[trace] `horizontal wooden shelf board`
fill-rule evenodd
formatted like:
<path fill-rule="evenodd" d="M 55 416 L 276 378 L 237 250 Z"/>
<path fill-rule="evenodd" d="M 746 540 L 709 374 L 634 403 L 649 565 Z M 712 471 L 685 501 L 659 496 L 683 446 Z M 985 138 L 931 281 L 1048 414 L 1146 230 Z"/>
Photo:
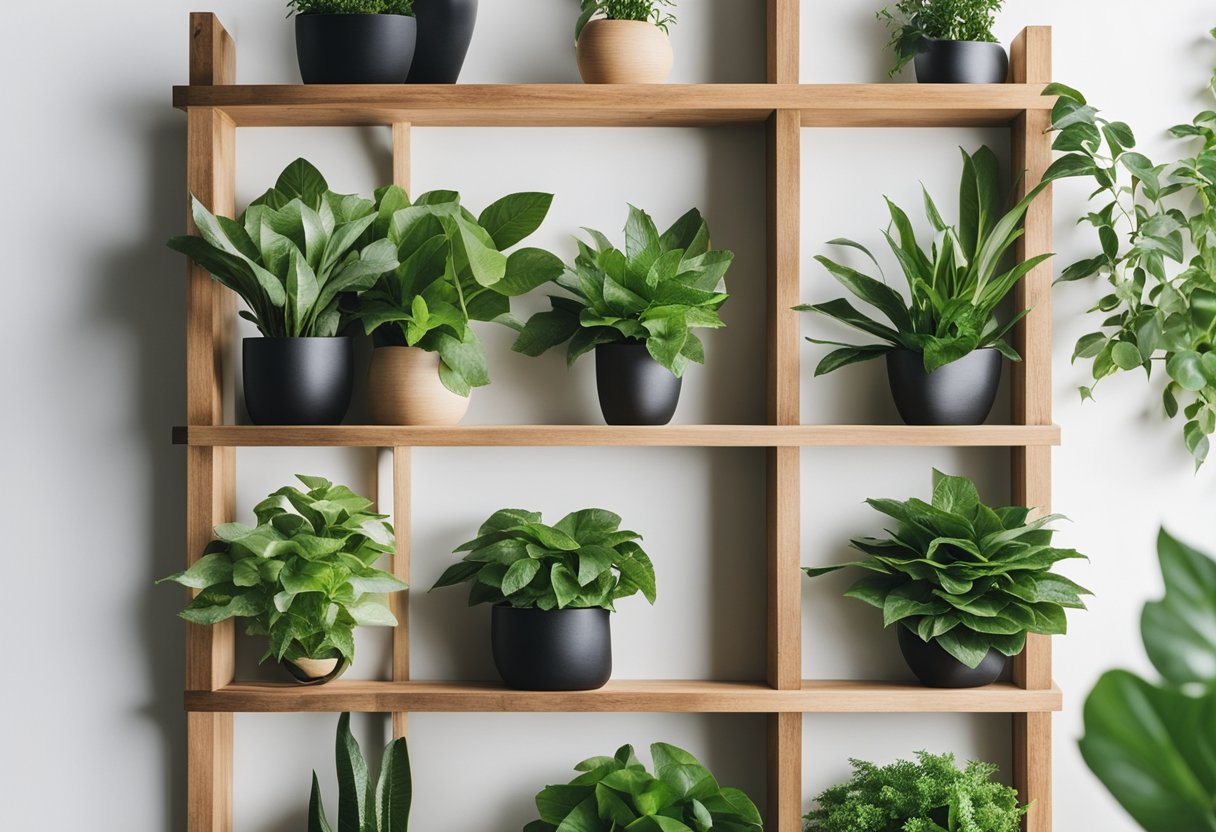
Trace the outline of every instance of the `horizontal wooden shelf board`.
<path fill-rule="evenodd" d="M 186 691 L 185 706 L 191 712 L 436 712 L 654 712 L 729 713 L 1018 713 L 1058 711 L 1063 706 L 1060 689 L 1025 690 L 1006 683 L 975 689 L 945 690 L 900 683 L 853 681 L 805 681 L 799 690 L 775 690 L 763 683 L 691 681 L 613 681 L 601 690 L 577 692 L 538 692 L 510 690 L 497 683 L 350 681 L 343 680 L 311 688 L 285 684 L 240 682 L 215 691 Z"/>
<path fill-rule="evenodd" d="M 800 111 L 804 127 L 888 126 L 962 126 L 1008 124 L 1025 111 L 1050 109 L 1053 99 L 1042 96 L 1044 85 L 788 84 L 628 85 L 539 84 L 535 85 L 230 85 L 173 87 L 173 102 L 177 108 L 212 108 L 224 111 L 239 126 L 355 126 L 409 123 L 415 126 L 696 126 L 763 122 L 777 110 Z"/>

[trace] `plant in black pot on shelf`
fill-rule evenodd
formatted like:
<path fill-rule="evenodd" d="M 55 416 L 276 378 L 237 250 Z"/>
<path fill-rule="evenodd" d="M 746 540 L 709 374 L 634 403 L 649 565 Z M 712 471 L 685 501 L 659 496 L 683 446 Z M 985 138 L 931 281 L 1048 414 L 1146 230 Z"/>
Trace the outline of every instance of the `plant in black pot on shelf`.
<path fill-rule="evenodd" d="M 1039 184 L 1007 212 L 1003 208 L 998 160 L 990 149 L 982 146 L 973 156 L 963 151 L 959 224 L 949 226 L 926 191 L 925 210 L 935 233 L 928 251 L 920 245 L 906 212 L 887 199 L 892 225 L 884 234 L 908 286 L 907 299 L 888 285 L 876 258 L 865 246 L 847 239 L 835 239 L 829 244 L 859 250 L 873 262 L 883 279 L 876 279 L 823 256 L 815 257 L 844 288 L 882 314 L 886 322 L 869 317 L 844 299 L 796 307 L 834 320 L 879 339 L 880 343 L 853 345 L 810 337 L 807 341 L 838 347 L 820 361 L 815 375 L 827 374 L 848 365 L 885 356 L 891 390 L 900 415 L 906 423 L 921 425 L 982 424 L 992 407 L 998 387 L 1003 356 L 1015 361 L 1021 358 L 1004 338 L 1027 310 L 1002 323 L 996 311 L 1024 277 L 1052 255 L 1039 255 L 1006 270 L 1004 263 L 1008 251 L 1023 234 L 1026 210 L 1047 185 Z"/>
<path fill-rule="evenodd" d="M 403 737 L 391 741 L 383 751 L 378 779 L 373 783 L 367 762 L 350 729 L 350 713 L 343 713 L 339 720 L 335 745 L 335 760 L 338 777 L 338 824 L 332 828 L 328 821 L 317 776 L 314 770 L 308 813 L 308 832 L 408 832 L 412 795 L 412 776 L 407 740 Z"/>
<path fill-rule="evenodd" d="M 654 566 L 637 541 L 641 539 L 637 533 L 620 529 L 621 517 L 599 508 L 573 512 L 551 527 L 542 523 L 540 513 L 507 509 L 495 513 L 480 528 L 478 537 L 455 550 L 468 553 L 463 560 L 447 569 L 432 589 L 470 583 L 469 605 L 493 604 L 491 640 L 495 662 L 501 676 L 510 687 L 527 690 L 590 690 L 602 687 L 611 677 L 611 640 L 609 614 L 615 611 L 615 601 L 640 593 L 653 605 L 657 596 Z"/>
<path fill-rule="evenodd" d="M 910 62 L 914 62 L 918 83 L 957 83 L 988 84 L 1005 83 L 1008 73 L 1008 55 L 993 33 L 996 13 L 1002 9 L 1005 0 L 901 0 L 877 12 L 878 17 L 892 32 L 889 46 L 896 56 L 890 75 L 894 76 Z"/>
<path fill-rule="evenodd" d="M 599 399 L 606 422 L 621 425 L 661 425 L 670 422 L 678 403 L 682 379 L 691 362 L 704 363 L 704 346 L 693 329 L 724 327 L 718 311 L 728 298 L 724 278 L 734 258 L 733 252 L 711 250 L 708 226 L 696 209 L 689 211 L 661 235 L 648 214 L 630 205 L 624 252 L 617 250 L 603 234 L 588 230 L 594 245 L 578 241 L 579 253 L 573 268 L 556 277 L 555 283 L 576 297 L 550 296 L 552 310 L 536 314 L 525 325 L 512 322 L 520 332 L 513 349 L 535 357 L 569 340 L 567 359 L 570 364 L 587 352 L 595 350 Z"/>
<path fill-rule="evenodd" d="M 414 5 L 418 31 L 416 48 L 407 81 L 416 84 L 455 84 L 459 77 L 473 36 L 478 10 L 478 0 L 422 0 Z"/>
<path fill-rule="evenodd" d="M 247 634 L 268 637 L 268 646 L 262 660 L 273 657 L 300 683 L 315 684 L 329 681 L 342 674 L 354 659 L 354 629 L 358 626 L 396 626 L 397 622 L 386 603 L 385 594 L 407 589 L 406 584 L 374 565 L 383 557 L 395 553 L 393 528 L 382 515 L 369 512 L 372 502 L 349 489 L 320 477 L 298 476 L 306 491 L 290 486 L 279 489 L 255 507 L 256 527 L 231 522 L 215 527 L 216 538 L 188 570 L 163 579 L 198 591 L 180 616 L 197 625 L 213 625 L 232 618 L 250 618 Z"/>
<path fill-rule="evenodd" d="M 965 477 L 947 476 L 935 471 L 932 501 L 871 499 L 866 503 L 899 523 L 889 539 L 861 538 L 851 542 L 866 558 L 844 565 L 803 570 L 812 578 L 850 567 L 859 567 L 868 573 L 845 593 L 883 611 L 884 626 L 897 625 L 900 648 L 913 673 L 926 685 L 937 687 L 977 687 L 997 680 L 1008 658 L 1023 650 L 1027 634 L 1065 634 L 1067 608 L 1085 609 L 1082 597 L 1090 592 L 1051 569 L 1060 561 L 1085 557 L 1075 550 L 1053 547 L 1050 525 L 1058 514 L 1029 521 L 1030 509 L 1023 507 L 992 508 L 981 502 L 975 485 Z"/>
<path fill-rule="evenodd" d="M 211 214 L 197 199 L 193 200 L 193 216 L 199 235 L 173 238 L 168 246 L 186 255 L 242 298 L 248 308 L 239 314 L 256 325 L 263 337 L 243 340 L 244 393 L 249 416 L 255 424 L 338 424 L 344 419 L 353 391 L 354 358 L 352 338 L 342 335 L 349 318 L 342 308 L 342 302 L 372 286 L 381 274 L 398 266 L 395 247 L 386 239 L 367 242 L 366 233 L 377 217 L 372 201 L 330 191 L 324 178 L 310 163 L 300 158 L 286 168 L 274 187 L 257 199 L 236 220 Z"/>
<path fill-rule="evenodd" d="M 580 74 L 585 83 L 617 84 L 661 83 L 666 81 L 672 69 L 674 58 L 668 30 L 678 21 L 668 10 L 676 5 L 674 0 L 580 0 L 582 9 L 575 28 L 577 61 Z"/>
<path fill-rule="evenodd" d="M 298 62 L 303 82 L 311 84 L 402 84 L 407 80 L 414 58 L 417 34 L 413 0 L 289 0 L 289 16 L 295 17 Z"/>

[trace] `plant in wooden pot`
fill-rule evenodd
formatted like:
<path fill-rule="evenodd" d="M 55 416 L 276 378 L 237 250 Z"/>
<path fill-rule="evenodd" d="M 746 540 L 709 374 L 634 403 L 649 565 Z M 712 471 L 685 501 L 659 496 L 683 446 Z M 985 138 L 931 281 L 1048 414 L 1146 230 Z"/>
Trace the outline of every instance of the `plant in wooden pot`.
<path fill-rule="evenodd" d="M 657 596 L 654 566 L 637 541 L 641 539 L 637 533 L 620 529 L 621 517 L 599 508 L 573 512 L 551 527 L 542 523 L 540 513 L 504 508 L 481 525 L 477 538 L 455 549 L 468 555 L 445 571 L 432 589 L 470 583 L 469 604 L 492 603 L 491 639 L 495 664 L 505 683 L 516 689 L 557 691 L 598 689 L 610 680 L 612 665 L 610 613 L 615 612 L 615 601 L 640 593 L 653 605 Z"/>
<path fill-rule="evenodd" d="M 878 12 L 878 17 L 893 32 L 889 45 L 897 59 L 890 73 L 893 77 L 910 62 L 914 62 L 917 81 L 923 83 L 999 84 L 1007 81 L 1009 64 L 1007 52 L 992 33 L 996 13 L 1003 8 L 1004 0 L 900 0 Z"/>
<path fill-rule="evenodd" d="M 518 193 L 500 199 L 476 217 L 461 205 L 458 193 L 443 191 L 424 193 L 412 204 L 403 189 L 392 185 L 376 193 L 376 219 L 369 232 L 394 250 L 394 264 L 351 307 L 375 342 L 369 384 L 371 415 L 376 423 L 408 425 L 455 425 L 465 416 L 473 388 L 490 384 L 484 347 L 469 322 L 494 320 L 510 315 L 510 297 L 523 294 L 555 278 L 565 268 L 557 256 L 536 248 L 520 248 L 508 256 L 504 252 L 534 232 L 548 215 L 552 194 Z"/>
<path fill-rule="evenodd" d="M 868 573 L 845 593 L 883 611 L 884 626 L 897 625 L 900 648 L 912 672 L 926 685 L 937 687 L 975 687 L 993 683 L 1006 667 L 1006 658 L 1022 652 L 1028 634 L 1065 634 L 1067 608 L 1085 609 L 1081 597 L 1089 591 L 1051 570 L 1059 561 L 1085 557 L 1075 550 L 1053 547 L 1050 524 L 1060 516 L 1052 515 L 1029 521 L 1030 509 L 1023 507 L 991 508 L 981 502 L 975 485 L 965 477 L 946 476 L 935 470 L 932 501 L 871 499 L 866 503 L 899 523 L 889 539 L 861 538 L 851 542 L 866 558 L 844 565 L 803 570 L 812 578 L 855 566 Z"/>
<path fill-rule="evenodd" d="M 397 622 L 386 603 L 385 594 L 407 589 L 407 585 L 374 565 L 395 550 L 393 528 L 382 515 L 369 512 L 373 502 L 322 477 L 298 476 L 307 491 L 290 486 L 275 491 L 255 507 L 256 526 L 228 523 L 215 527 L 216 538 L 188 570 L 163 578 L 197 591 L 180 616 L 195 625 L 213 625 L 232 618 L 250 619 L 246 634 L 267 637 L 269 643 L 262 660 L 274 657 L 301 684 L 320 684 L 339 677 L 354 660 L 354 629 L 358 626 L 396 626 Z"/>
<path fill-rule="evenodd" d="M 671 421 L 678 403 L 684 374 L 691 362 L 705 363 L 704 347 L 694 329 L 724 327 L 718 311 L 728 298 L 724 278 L 734 258 L 733 252 L 711 250 L 708 226 L 697 209 L 690 210 L 661 235 L 649 215 L 630 205 L 624 253 L 614 247 L 603 234 L 589 230 L 594 245 L 578 241 L 579 253 L 573 268 L 556 277 L 555 283 L 576 297 L 550 296 L 552 310 L 536 314 L 525 325 L 506 319 L 520 331 L 513 349 L 535 357 L 568 340 L 567 360 L 569 364 L 593 349 L 596 354 L 597 391 L 605 420 L 613 425 L 663 425 Z"/>
<path fill-rule="evenodd" d="M 340 423 L 348 410 L 353 390 L 354 354 L 352 338 L 343 334 L 349 319 L 341 303 L 373 285 L 380 274 L 397 266 L 395 247 L 387 240 L 368 240 L 367 233 L 377 216 L 372 201 L 332 192 L 315 166 L 300 158 L 286 168 L 274 187 L 257 199 L 236 220 L 211 214 L 197 199 L 193 200 L 193 217 L 199 236 L 176 237 L 168 243 L 241 297 L 248 307 L 239 314 L 256 325 L 263 337 L 243 340 L 243 378 L 246 407 L 253 424 L 307 425 Z"/>
<path fill-rule="evenodd" d="M 673 65 L 673 54 L 668 32 L 677 19 L 666 10 L 675 5 L 674 0 L 581 0 L 581 12 L 575 31 L 577 62 L 584 83 L 603 84 L 651 84 L 666 82 Z"/>
<path fill-rule="evenodd" d="M 810 337 L 809 342 L 839 347 L 823 358 L 815 370 L 816 377 L 859 362 L 885 357 L 890 388 L 899 414 L 906 423 L 918 425 L 963 425 L 984 423 L 995 401 L 1002 368 L 1002 356 L 1017 362 L 1021 357 L 1004 338 L 1028 311 L 1024 310 L 1002 323 L 997 313 L 1020 280 L 1052 255 L 1039 255 L 1007 269 L 1004 263 L 1007 253 L 1024 232 L 1023 221 L 1028 207 L 1047 185 L 1040 183 L 1008 211 L 1003 211 L 998 160 L 986 145 L 972 155 L 963 151 L 959 224 L 949 226 L 926 191 L 925 210 L 935 234 L 927 251 L 921 245 L 906 212 L 887 199 L 892 228 L 884 233 L 908 287 L 907 299 L 889 286 L 875 257 L 864 245 L 847 239 L 835 239 L 829 244 L 861 251 L 881 273 L 881 281 L 821 255 L 815 258 L 848 291 L 883 314 L 887 323 L 868 316 L 844 299 L 795 307 L 832 319 L 882 341 L 857 346 Z"/>
<path fill-rule="evenodd" d="M 410 73 L 416 48 L 417 27 L 414 15 L 414 0 L 289 0 L 289 16 L 295 16 L 297 56 L 302 79 L 307 84 L 403 84 Z"/>
<path fill-rule="evenodd" d="M 308 813 L 308 832 L 408 832 L 412 795 L 412 775 L 407 740 L 403 737 L 391 741 L 383 751 L 378 779 L 373 783 L 368 765 L 350 729 L 350 713 L 343 713 L 339 720 L 335 745 L 336 768 L 338 775 L 338 822 L 335 828 L 330 825 L 323 802 L 318 778 L 314 769 Z"/>

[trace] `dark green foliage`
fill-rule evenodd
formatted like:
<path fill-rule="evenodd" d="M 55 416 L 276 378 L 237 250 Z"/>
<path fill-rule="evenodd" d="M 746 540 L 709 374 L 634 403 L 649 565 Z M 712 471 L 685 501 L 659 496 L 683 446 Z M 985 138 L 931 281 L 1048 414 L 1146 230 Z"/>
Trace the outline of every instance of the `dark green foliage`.
<path fill-rule="evenodd" d="M 321 797 L 318 779 L 314 770 L 308 813 L 308 832 L 408 832 L 409 816 L 412 800 L 412 780 L 407 741 L 403 737 L 390 742 L 383 751 L 379 780 L 373 783 L 367 763 L 349 727 L 350 713 L 343 713 L 339 721 L 336 740 L 336 764 L 339 788 L 338 824 L 335 831 L 329 824 Z"/>
<path fill-rule="evenodd" d="M 997 41 L 992 31 L 996 14 L 1003 8 L 1004 0 L 902 0 L 879 11 L 876 16 L 893 31 L 888 47 L 895 53 L 896 61 L 890 73 L 893 77 L 917 55 L 926 39 L 989 42 Z"/>
<path fill-rule="evenodd" d="M 602 14 L 605 19 L 613 20 L 649 21 L 665 32 L 669 32 L 669 27 L 677 22 L 676 17 L 663 9 L 675 7 L 675 0 L 581 0 L 581 13 L 576 25 L 575 40 L 579 38 L 585 25 L 597 14 Z"/>
<path fill-rule="evenodd" d="M 289 0 L 289 16 L 296 14 L 388 14 L 410 16 L 414 16 L 414 0 Z"/>

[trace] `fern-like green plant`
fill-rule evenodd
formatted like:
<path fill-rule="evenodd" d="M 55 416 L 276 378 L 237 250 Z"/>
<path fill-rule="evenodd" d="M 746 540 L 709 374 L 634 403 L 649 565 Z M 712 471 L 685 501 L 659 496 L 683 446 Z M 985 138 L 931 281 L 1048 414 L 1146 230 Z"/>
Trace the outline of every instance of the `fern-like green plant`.
<path fill-rule="evenodd" d="M 408 832 L 409 815 L 412 799 L 412 781 L 407 741 L 402 737 L 387 744 L 382 757 L 379 777 L 374 786 L 370 778 L 368 766 L 357 742 L 350 731 L 350 713 L 343 713 L 339 719 L 336 741 L 336 766 L 339 786 L 338 805 L 338 820 L 336 829 L 329 824 L 321 796 L 318 779 L 314 769 L 308 815 L 308 832 Z"/>
<path fill-rule="evenodd" d="M 290 0 L 288 17 L 298 14 L 384 14 L 414 16 L 414 0 Z"/>

